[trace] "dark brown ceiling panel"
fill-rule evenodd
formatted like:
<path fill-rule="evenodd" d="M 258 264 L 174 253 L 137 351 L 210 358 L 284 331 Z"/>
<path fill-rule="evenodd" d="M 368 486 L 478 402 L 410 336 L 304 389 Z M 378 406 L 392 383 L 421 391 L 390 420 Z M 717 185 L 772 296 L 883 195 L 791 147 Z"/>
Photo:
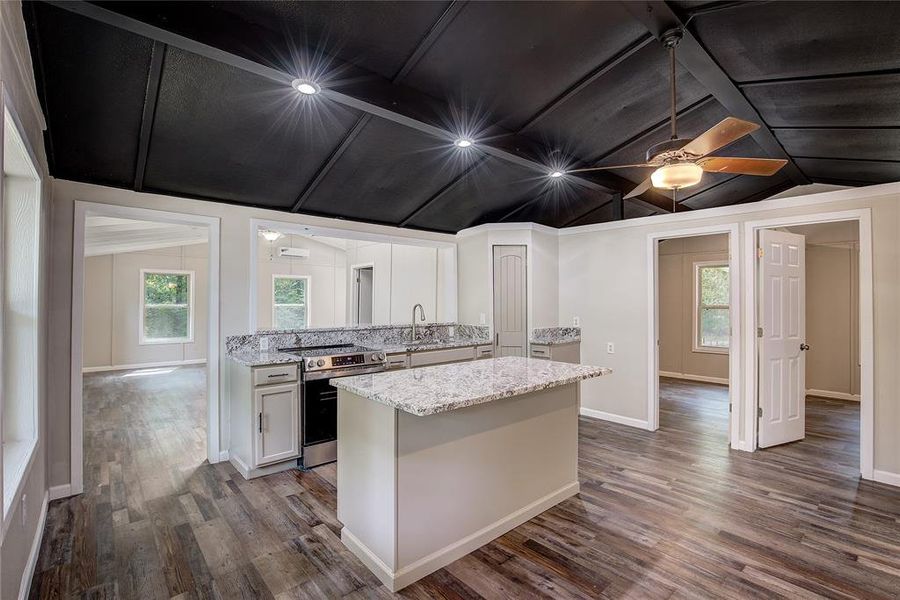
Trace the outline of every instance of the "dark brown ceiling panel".
<path fill-rule="evenodd" d="M 786 175 L 777 175 L 770 177 L 739 176 L 731 179 L 720 185 L 693 196 L 683 203 L 695 210 L 739 203 L 745 201 L 748 197 L 757 196 L 755 200 L 760 200 L 784 190 L 794 185 Z"/>
<path fill-rule="evenodd" d="M 617 220 L 616 207 L 611 203 L 606 203 L 580 216 L 576 219 L 569 222 L 567 226 L 573 227 Z"/>
<path fill-rule="evenodd" d="M 900 37 L 896 32 L 900 16 L 900 2 L 776 2 L 749 3 L 737 8 L 697 15 L 690 23 L 702 43 L 712 51 L 722 68 L 736 81 L 813 76 L 900 68 Z"/>
<path fill-rule="evenodd" d="M 891 182 L 900 180 L 900 162 L 887 162 L 823 159 L 802 159 L 797 159 L 798 165 L 814 180 L 844 181 L 850 184 L 881 183 Z"/>
<path fill-rule="evenodd" d="M 900 161 L 900 129 L 777 129 L 775 134 L 788 153 L 796 157 L 809 157 L 882 160 Z"/>
<path fill-rule="evenodd" d="M 339 106 L 321 104 L 310 98 L 302 99 L 292 90 L 234 68 L 170 47 L 166 55 L 148 158 L 145 185 L 149 189 L 213 198 L 261 206 L 290 208 L 316 169 L 359 116 L 355 111 Z"/>
<path fill-rule="evenodd" d="M 48 152 L 55 177 L 119 186 L 131 186 L 134 180 L 139 136 L 152 44 L 149 40 L 42 3 L 28 3 L 23 7 L 29 24 L 30 43 L 49 131 Z"/>
<path fill-rule="evenodd" d="M 458 106 L 477 106 L 495 122 L 511 129 L 517 129 L 564 90 L 646 33 L 620 6 L 614 3 L 574 2 L 527 2 L 515 3 L 469 2 L 404 81 L 436 97 L 451 99 Z M 560 32 L 565 32 L 566 43 L 560 43 Z"/>
<path fill-rule="evenodd" d="M 440 1 L 418 2 L 334 2 L 330 1 L 290 2 L 229 1 L 211 2 L 215 8 L 235 14 L 244 20 L 285 36 L 289 40 L 337 57 L 389 78 L 394 77 L 419 42 L 447 8 L 449 2 Z"/>
<path fill-rule="evenodd" d="M 879 127 L 900 125 L 900 103 L 896 102 L 900 86 L 900 74 L 875 76 L 857 76 L 835 79 L 759 84 L 745 86 L 741 89 L 771 127 L 821 126 L 834 127 Z"/>
<path fill-rule="evenodd" d="M 548 182 L 547 178 L 536 176 L 533 171 L 491 157 L 486 159 L 484 167 L 475 170 L 459 184 L 417 214 L 410 222 L 410 226 L 455 232 L 478 223 L 483 215 L 490 213 L 499 214 L 513 210 L 519 205 L 543 193 Z"/>
<path fill-rule="evenodd" d="M 504 221 L 509 222 L 533 222 L 553 227 L 562 227 L 585 214 L 612 201 L 612 196 L 593 190 L 586 189 L 559 181 L 554 181 L 542 187 L 539 195 L 504 214 L 487 214 L 480 222 Z"/>
<path fill-rule="evenodd" d="M 529 136 L 552 147 L 558 144 L 562 150 L 588 160 L 602 155 L 617 145 L 665 118 L 669 109 L 669 69 L 666 51 L 660 44 L 649 44 L 611 70 L 604 76 L 581 91 L 530 130 Z M 678 101 L 679 108 L 693 103 L 709 94 L 699 86 L 696 80 L 679 66 L 677 71 Z"/>
<path fill-rule="evenodd" d="M 343 217 L 390 223 L 399 223 L 427 199 L 456 177 L 475 157 L 475 153 L 460 150 L 451 145 L 411 129 L 377 118 L 372 117 L 339 160 L 334 165 L 299 210 L 333 214 Z"/>

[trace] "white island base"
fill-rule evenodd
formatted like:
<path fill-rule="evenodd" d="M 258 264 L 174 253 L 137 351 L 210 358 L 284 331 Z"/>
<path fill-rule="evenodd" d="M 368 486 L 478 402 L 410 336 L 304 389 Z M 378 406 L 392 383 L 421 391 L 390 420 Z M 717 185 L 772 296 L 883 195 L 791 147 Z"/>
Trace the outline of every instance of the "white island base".
<path fill-rule="evenodd" d="M 577 475 L 578 433 L 578 383 L 564 385 L 421 417 L 340 389 L 338 403 L 337 507 L 343 543 L 392 591 L 396 591 L 454 561 L 579 492 Z"/>

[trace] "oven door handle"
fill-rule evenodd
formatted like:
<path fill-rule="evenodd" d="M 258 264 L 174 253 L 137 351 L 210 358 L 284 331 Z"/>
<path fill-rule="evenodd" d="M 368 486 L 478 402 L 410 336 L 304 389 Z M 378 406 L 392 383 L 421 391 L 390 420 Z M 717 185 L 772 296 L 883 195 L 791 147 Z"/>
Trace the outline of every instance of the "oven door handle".
<path fill-rule="evenodd" d="M 302 380 L 309 381 L 349 376 L 382 372 L 385 370 L 385 366 L 382 364 L 363 368 L 349 369 L 335 369 L 310 372 L 305 372 Z"/>

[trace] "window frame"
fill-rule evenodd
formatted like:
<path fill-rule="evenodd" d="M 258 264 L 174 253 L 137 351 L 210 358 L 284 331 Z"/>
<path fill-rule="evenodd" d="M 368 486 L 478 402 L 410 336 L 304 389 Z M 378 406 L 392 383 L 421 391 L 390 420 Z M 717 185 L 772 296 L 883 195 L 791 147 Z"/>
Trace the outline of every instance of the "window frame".
<path fill-rule="evenodd" d="M 698 353 L 729 354 L 730 350 L 732 326 L 731 317 L 730 293 L 731 281 L 730 265 L 727 259 L 721 260 L 699 261 L 693 262 L 693 318 L 692 351 Z M 703 308 L 724 309 L 729 310 L 729 346 L 725 348 L 701 345 L 701 312 Z M 700 272 L 704 268 L 712 268 L 714 267 L 724 267 L 729 269 L 729 304 L 723 305 L 702 305 L 701 282 Z"/>
<path fill-rule="evenodd" d="M 195 282 L 195 271 L 189 270 L 150 268 L 140 268 L 139 330 L 139 345 L 180 344 L 194 342 L 194 328 L 195 296 L 194 292 Z M 144 326 L 146 305 L 145 300 L 145 277 L 148 273 L 152 274 L 173 275 L 187 275 L 189 295 L 187 304 L 188 310 L 188 337 L 172 338 L 146 338 Z M 168 305 L 172 307 L 181 305 Z M 164 306 L 162 305 L 149 305 L 153 306 Z"/>
<path fill-rule="evenodd" d="M 309 329 L 311 320 L 311 276 L 307 275 L 277 274 L 272 274 L 272 280 L 271 291 L 272 295 L 271 322 L 272 329 L 279 329 L 276 324 L 276 308 L 279 306 L 305 306 L 306 323 L 303 329 Z M 275 283 L 277 279 L 306 280 L 306 301 L 305 305 L 295 304 L 281 304 L 276 302 L 275 295 Z"/>

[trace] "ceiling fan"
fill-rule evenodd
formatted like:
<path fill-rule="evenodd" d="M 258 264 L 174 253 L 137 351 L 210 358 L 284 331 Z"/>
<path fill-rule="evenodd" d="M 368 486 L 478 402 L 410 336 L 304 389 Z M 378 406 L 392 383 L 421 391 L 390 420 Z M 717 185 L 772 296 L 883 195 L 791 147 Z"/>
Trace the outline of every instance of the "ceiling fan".
<path fill-rule="evenodd" d="M 772 176 L 786 164 L 787 160 L 773 159 L 708 156 L 713 152 L 760 128 L 757 124 L 729 116 L 696 138 L 678 138 L 676 126 L 676 104 L 675 49 L 683 35 L 681 29 L 673 29 L 663 33 L 662 40 L 670 55 L 670 70 L 671 138 L 650 147 L 646 152 L 646 163 L 583 168 L 564 171 L 569 173 L 628 168 L 655 168 L 654 173 L 623 197 L 631 198 L 644 193 L 652 187 L 673 190 L 673 203 L 675 191 L 698 184 L 701 180 L 703 172 L 727 173 L 764 176 Z"/>

